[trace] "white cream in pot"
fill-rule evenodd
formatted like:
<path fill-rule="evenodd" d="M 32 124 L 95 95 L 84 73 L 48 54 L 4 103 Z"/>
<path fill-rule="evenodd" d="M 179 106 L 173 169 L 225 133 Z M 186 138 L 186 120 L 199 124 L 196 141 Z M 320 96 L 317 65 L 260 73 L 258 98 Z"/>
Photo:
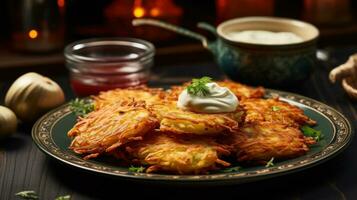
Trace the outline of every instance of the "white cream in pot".
<path fill-rule="evenodd" d="M 303 39 L 297 35 L 291 32 L 276 32 L 261 30 L 246 30 L 244 31 L 240 31 L 228 33 L 227 36 L 229 39 L 234 41 L 241 42 L 257 44 L 267 44 L 271 45 L 278 44 L 285 44 L 298 43 L 303 41 Z"/>

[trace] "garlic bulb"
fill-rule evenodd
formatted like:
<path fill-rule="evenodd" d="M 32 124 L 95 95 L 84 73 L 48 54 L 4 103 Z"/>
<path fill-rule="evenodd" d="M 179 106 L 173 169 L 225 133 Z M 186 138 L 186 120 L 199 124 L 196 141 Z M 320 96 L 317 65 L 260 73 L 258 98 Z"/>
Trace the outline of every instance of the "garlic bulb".
<path fill-rule="evenodd" d="M 6 95 L 5 100 L 5 105 L 12 109 L 16 113 L 17 117 L 24 121 L 30 122 L 36 119 L 42 114 L 47 111 L 63 103 L 65 99 L 64 94 L 62 90 L 59 85 L 50 79 L 34 72 L 30 72 L 23 75 L 18 78 L 11 86 Z"/>
<path fill-rule="evenodd" d="M 17 125 L 17 120 L 16 116 L 11 110 L 6 107 L 2 106 L 0 106 L 0 138 L 4 138 L 10 135 L 16 131 Z"/>

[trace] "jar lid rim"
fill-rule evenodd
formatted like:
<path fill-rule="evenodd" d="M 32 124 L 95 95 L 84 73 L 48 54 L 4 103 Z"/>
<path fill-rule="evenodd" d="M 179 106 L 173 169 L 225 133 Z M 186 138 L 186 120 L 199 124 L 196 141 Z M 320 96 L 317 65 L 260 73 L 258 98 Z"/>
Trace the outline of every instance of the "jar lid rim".
<path fill-rule="evenodd" d="M 65 47 L 64 54 L 65 58 L 72 61 L 77 62 L 125 62 L 138 60 L 149 57 L 153 56 L 155 52 L 155 48 L 153 44 L 147 41 L 141 39 L 125 37 L 114 37 L 112 38 L 96 38 L 80 40 L 69 44 Z M 144 51 L 139 54 L 134 54 L 127 53 L 129 54 L 123 56 L 101 57 L 93 57 L 89 56 L 79 55 L 76 51 L 82 50 L 86 48 L 99 47 L 102 46 L 126 46 L 138 49 Z"/>

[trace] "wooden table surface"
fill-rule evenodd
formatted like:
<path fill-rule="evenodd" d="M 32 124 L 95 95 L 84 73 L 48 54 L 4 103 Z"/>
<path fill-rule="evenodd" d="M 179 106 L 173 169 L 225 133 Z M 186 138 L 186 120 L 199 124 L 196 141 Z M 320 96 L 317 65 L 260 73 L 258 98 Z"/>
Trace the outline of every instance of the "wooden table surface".
<path fill-rule="evenodd" d="M 199 187 L 182 187 L 139 183 L 135 183 L 89 173 L 68 166 L 51 159 L 39 150 L 31 139 L 31 125 L 21 125 L 16 133 L 10 138 L 0 143 L 0 199 L 19 199 L 13 195 L 22 190 L 35 190 L 43 200 L 54 199 L 56 196 L 70 194 L 74 200 L 87 199 L 118 199 L 144 197 L 142 198 L 175 199 L 197 198 L 242 199 L 348 199 L 357 199 L 357 144 L 354 140 L 346 150 L 334 158 L 324 163 L 309 169 L 292 174 L 261 181 L 231 186 Z M 357 52 L 357 47 L 338 49 L 329 49 L 330 57 L 328 61 L 318 66 L 311 79 L 303 83 L 299 87 L 283 89 L 310 97 L 330 105 L 343 113 L 352 123 L 354 127 L 357 119 L 357 104 L 349 99 L 339 85 L 333 85 L 328 82 L 327 73 L 332 67 L 345 61 L 350 53 Z M 222 74 L 213 62 L 202 61 L 188 64 L 176 64 L 154 67 L 150 84 L 156 86 L 170 85 L 186 81 L 193 77 L 207 75 L 217 78 L 223 78 Z M 71 91 L 66 73 L 53 74 L 49 68 L 48 74 L 64 88 L 68 100 L 74 97 Z M 3 78 L 0 82 L 0 94 L 2 103 L 6 91 L 14 78 Z"/>

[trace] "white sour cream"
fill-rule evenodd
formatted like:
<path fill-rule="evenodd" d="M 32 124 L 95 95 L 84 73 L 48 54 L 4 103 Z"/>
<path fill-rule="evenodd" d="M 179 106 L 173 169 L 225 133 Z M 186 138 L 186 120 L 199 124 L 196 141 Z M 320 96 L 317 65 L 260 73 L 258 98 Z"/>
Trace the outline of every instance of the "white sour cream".
<path fill-rule="evenodd" d="M 206 84 L 209 90 L 208 94 L 204 96 L 199 96 L 188 93 L 187 88 L 180 94 L 178 99 L 177 106 L 180 108 L 202 113 L 217 113 L 232 112 L 236 110 L 239 103 L 237 98 L 229 89 L 225 87 L 221 87 L 216 83 L 211 82 Z"/>
<path fill-rule="evenodd" d="M 303 41 L 303 39 L 297 35 L 291 32 L 275 32 L 260 30 L 245 30 L 247 31 L 232 32 L 228 34 L 227 33 L 228 38 L 235 41 L 242 42 L 258 44 L 285 44 L 298 43 Z"/>

